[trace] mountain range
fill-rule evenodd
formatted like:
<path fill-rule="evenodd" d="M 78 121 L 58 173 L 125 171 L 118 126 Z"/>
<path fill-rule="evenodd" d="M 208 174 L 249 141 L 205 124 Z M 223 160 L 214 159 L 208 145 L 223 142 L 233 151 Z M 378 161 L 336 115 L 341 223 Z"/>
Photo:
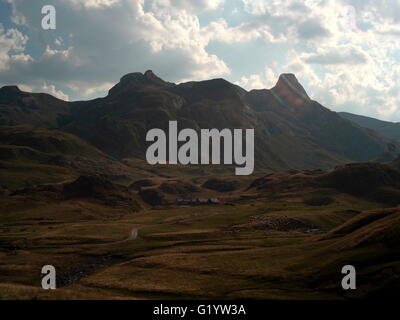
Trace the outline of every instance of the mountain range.
<path fill-rule="evenodd" d="M 39 161 L 43 164 L 70 166 L 91 166 L 90 161 L 100 162 L 107 168 L 107 163 L 112 163 L 119 167 L 126 166 L 126 159 L 144 159 L 148 144 L 145 140 L 147 131 L 154 128 L 168 129 L 168 120 L 178 120 L 179 129 L 190 128 L 197 130 L 210 128 L 255 128 L 255 169 L 283 170 L 292 169 L 327 169 L 339 164 L 350 162 L 382 160 L 389 161 L 394 159 L 399 151 L 399 144 L 392 139 L 394 135 L 384 135 L 378 127 L 365 125 L 353 117 L 331 111 L 317 102 L 312 100 L 293 74 L 282 74 L 273 88 L 248 91 L 223 79 L 217 79 L 177 84 L 166 82 L 150 71 L 131 73 L 122 77 L 119 83 L 110 89 L 107 96 L 87 101 L 66 102 L 48 94 L 23 92 L 16 86 L 5 86 L 0 89 L 0 161 L 7 161 L 23 158 L 30 161 Z"/>
<path fill-rule="evenodd" d="M 400 123 L 379 120 L 374 118 L 358 115 L 346 112 L 339 112 L 339 115 L 346 119 L 347 119 L 357 124 L 362 127 L 368 128 L 376 131 L 388 138 L 396 141 L 400 141 Z"/>

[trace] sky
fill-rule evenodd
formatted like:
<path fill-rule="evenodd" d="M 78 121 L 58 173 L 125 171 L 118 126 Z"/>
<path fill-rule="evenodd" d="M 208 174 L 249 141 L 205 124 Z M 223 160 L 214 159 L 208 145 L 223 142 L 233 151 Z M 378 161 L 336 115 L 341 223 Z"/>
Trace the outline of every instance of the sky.
<path fill-rule="evenodd" d="M 24 91 L 45 92 L 68 101 L 84 100 L 105 96 L 110 88 L 124 75 L 131 72 L 144 72 L 149 69 L 165 80 L 177 83 L 192 80 L 224 78 L 248 90 L 273 87 L 281 73 L 294 73 L 311 97 L 330 109 L 336 111 L 345 111 L 400 123 L 400 0 L 160 0 L 0 0 L 0 85 L 17 85 Z M 56 29 L 47 31 L 42 28 L 42 8 L 46 5 L 53 5 L 56 10 Z"/>

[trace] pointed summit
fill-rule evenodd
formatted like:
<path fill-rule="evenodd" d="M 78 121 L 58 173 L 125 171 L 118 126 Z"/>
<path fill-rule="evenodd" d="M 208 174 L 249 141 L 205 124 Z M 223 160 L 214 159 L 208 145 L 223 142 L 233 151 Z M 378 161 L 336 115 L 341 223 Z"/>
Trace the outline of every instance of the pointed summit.
<path fill-rule="evenodd" d="M 13 85 L 9 85 L 11 86 L 4 86 L 1 88 L 0 89 L 0 103 L 10 103 L 10 102 L 15 100 L 16 99 L 23 93 L 19 88 L 20 87 Z"/>
<path fill-rule="evenodd" d="M 127 74 L 123 76 L 120 80 L 120 82 L 110 89 L 109 94 L 113 95 L 121 92 L 127 90 L 145 86 L 150 87 L 156 87 L 160 88 L 165 87 L 171 87 L 175 85 L 175 84 L 165 81 L 160 78 L 156 75 L 150 70 L 148 70 L 143 74 L 140 72 L 136 72 Z"/>
<path fill-rule="evenodd" d="M 9 95 L 9 94 L 13 95 L 18 94 L 22 92 L 19 88 L 18 86 L 14 85 L 10 85 L 8 86 L 4 86 L 1 88 L 0 89 L 0 94 L 3 95 Z"/>
<path fill-rule="evenodd" d="M 173 85 L 173 84 L 165 81 L 160 78 L 156 75 L 154 74 L 152 70 L 148 70 L 143 74 L 139 72 L 131 73 L 127 74 L 121 78 L 120 83 L 122 84 L 141 85 L 145 85 L 160 86 L 160 87 Z"/>
<path fill-rule="evenodd" d="M 281 74 L 277 83 L 272 90 L 273 91 L 278 94 L 283 98 L 288 99 L 295 99 L 298 104 L 305 101 L 310 100 L 310 98 L 304 88 L 299 82 L 294 74 L 290 73 L 285 74 Z"/>
<path fill-rule="evenodd" d="M 152 70 L 148 70 L 144 73 L 144 77 L 153 84 L 155 85 L 164 86 L 170 86 L 174 84 L 167 82 L 163 80 L 155 74 L 154 74 Z"/>

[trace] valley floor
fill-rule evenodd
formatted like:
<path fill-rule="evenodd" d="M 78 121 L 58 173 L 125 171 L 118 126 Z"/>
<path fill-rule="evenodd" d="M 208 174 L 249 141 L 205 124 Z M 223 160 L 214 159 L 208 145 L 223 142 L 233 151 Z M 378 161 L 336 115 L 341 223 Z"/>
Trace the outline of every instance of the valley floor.
<path fill-rule="evenodd" d="M 0 230 L 0 299 L 253 299 L 341 299 L 373 296 L 382 292 L 390 294 L 400 267 L 399 258 L 392 249 L 378 242 L 372 242 L 367 245 L 352 245 L 353 239 L 348 236 L 328 236 L 330 231 L 356 216 L 359 212 L 379 208 L 379 204 L 329 190 L 334 202 L 325 206 L 306 205 L 303 197 L 316 191 L 305 189 L 276 196 L 233 200 L 219 205 L 197 206 L 161 206 L 128 214 L 120 209 L 103 206 L 93 201 L 84 199 L 50 203 L 34 202 L 6 197 L 1 199 Z M 359 274 L 358 289 L 351 292 L 341 289 L 341 267 L 347 264 L 355 265 Z M 54 265 L 57 271 L 57 290 L 41 290 L 41 269 L 43 265 Z"/>

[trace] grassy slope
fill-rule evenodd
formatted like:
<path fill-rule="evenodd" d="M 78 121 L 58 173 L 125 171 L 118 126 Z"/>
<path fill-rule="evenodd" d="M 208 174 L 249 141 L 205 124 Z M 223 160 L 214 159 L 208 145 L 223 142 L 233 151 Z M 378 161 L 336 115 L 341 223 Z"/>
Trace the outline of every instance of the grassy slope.
<path fill-rule="evenodd" d="M 304 204 L 303 200 L 311 194 L 328 191 L 305 188 L 283 194 L 278 197 L 268 195 L 257 200 L 237 200 L 234 205 L 222 204 L 217 206 L 191 207 L 166 207 L 132 213 L 88 200 L 72 200 L 59 203 L 23 203 L 22 199 L 14 198 L 13 202 L 8 198 L 1 199 L 0 230 L 0 284 L 0 298 L 97 298 L 224 298 L 320 299 L 345 298 L 345 293 L 339 289 L 341 266 L 349 262 L 360 263 L 360 274 L 374 273 L 372 269 L 391 262 L 387 259 L 371 265 L 367 262 L 375 257 L 379 251 L 375 246 L 351 247 L 345 250 L 339 250 L 336 244 L 346 238 L 321 238 L 326 232 L 339 226 L 354 216 L 352 212 L 374 209 L 382 206 L 375 203 L 332 191 L 329 191 L 335 202 L 327 206 L 317 207 Z M 253 216 L 272 214 L 301 219 L 318 226 L 322 231 L 315 233 L 248 230 L 236 232 L 233 227 L 249 222 Z M 37 289 L 40 284 L 39 270 L 44 263 L 56 265 L 60 277 L 73 274 L 78 270 L 89 270 L 87 275 L 78 282 L 50 293 Z M 138 240 L 114 244 L 109 242 L 125 239 L 133 227 L 140 227 Z M 367 285 L 360 283 L 360 293 L 367 294 L 369 289 Z"/>
<path fill-rule="evenodd" d="M 25 126 L 0 126 L 0 185 L 3 190 L 7 189 L 12 190 L 40 184 L 58 182 L 75 178 L 82 174 L 94 174 L 99 173 L 108 175 L 113 179 L 124 183 L 128 183 L 135 179 L 148 176 L 150 174 L 128 166 L 112 158 L 75 136 L 61 131 Z"/>

